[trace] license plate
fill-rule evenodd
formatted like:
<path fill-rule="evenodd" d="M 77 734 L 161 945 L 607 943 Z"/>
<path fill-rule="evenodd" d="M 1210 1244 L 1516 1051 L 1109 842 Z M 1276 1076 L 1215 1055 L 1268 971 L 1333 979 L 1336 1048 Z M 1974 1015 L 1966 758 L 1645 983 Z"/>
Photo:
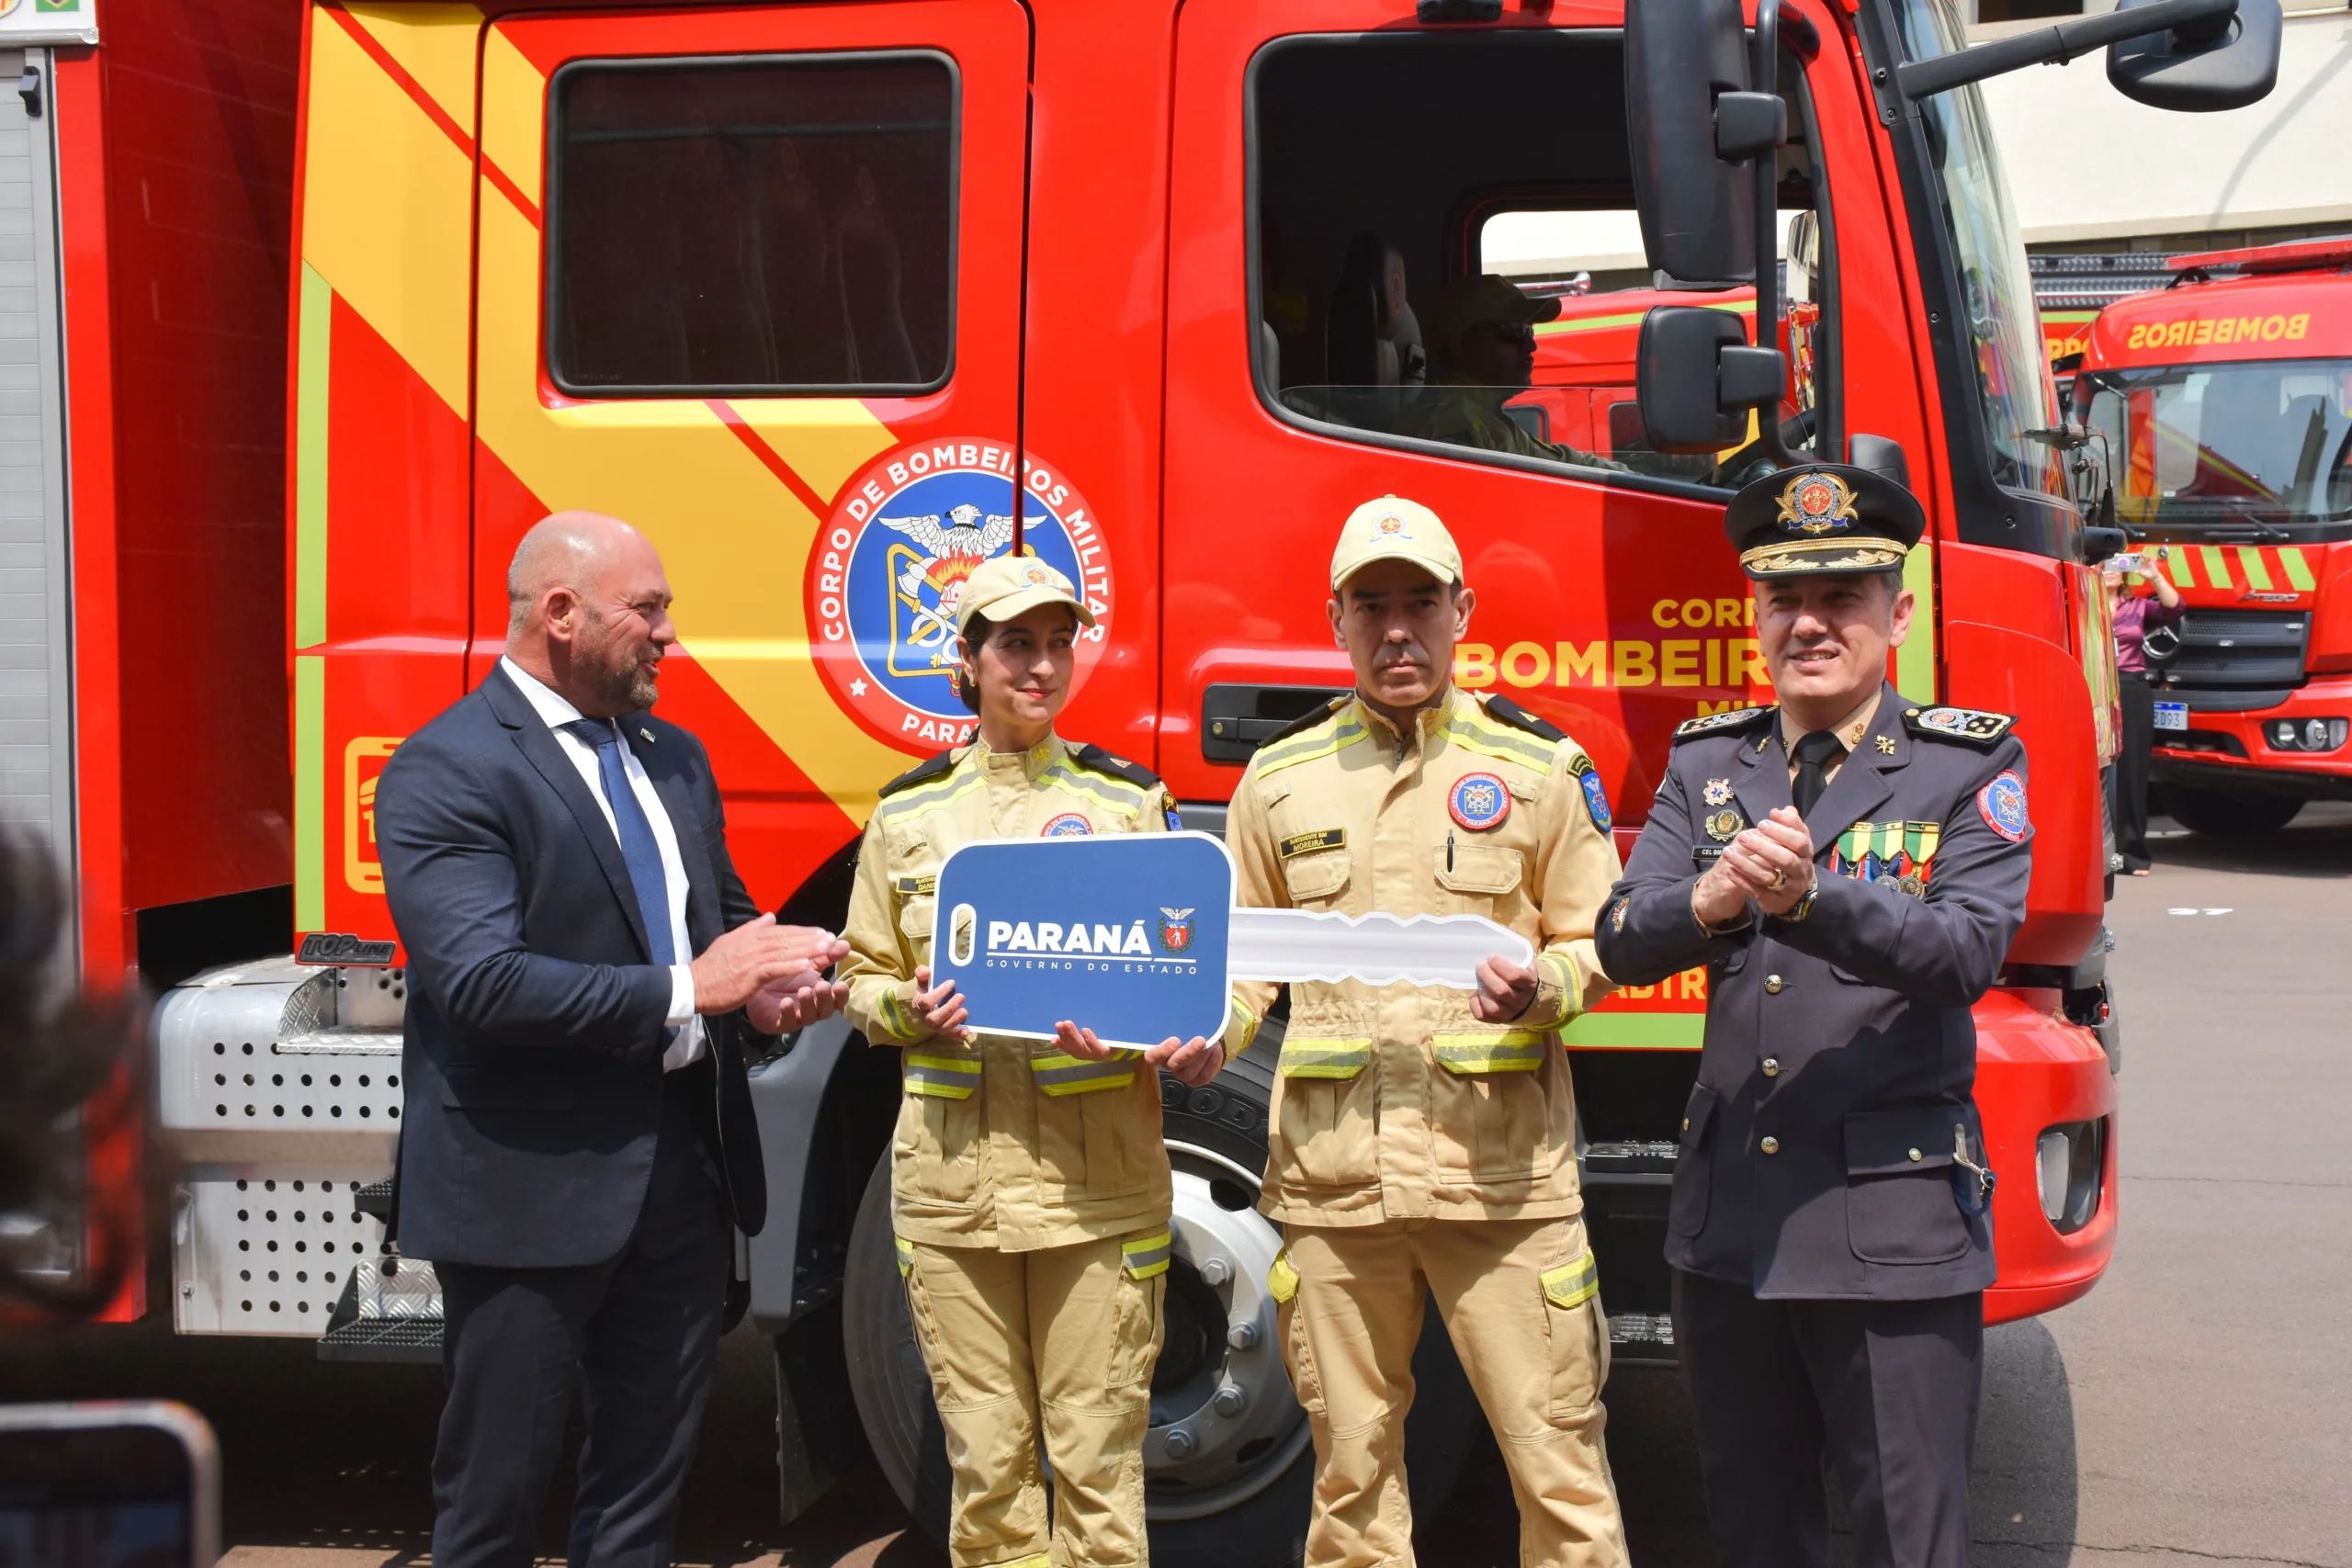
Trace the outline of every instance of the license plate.
<path fill-rule="evenodd" d="M 2158 702 L 2154 705 L 2154 728 L 2158 730 L 2186 731 L 2189 728 L 2188 705 L 2182 703 Z"/>

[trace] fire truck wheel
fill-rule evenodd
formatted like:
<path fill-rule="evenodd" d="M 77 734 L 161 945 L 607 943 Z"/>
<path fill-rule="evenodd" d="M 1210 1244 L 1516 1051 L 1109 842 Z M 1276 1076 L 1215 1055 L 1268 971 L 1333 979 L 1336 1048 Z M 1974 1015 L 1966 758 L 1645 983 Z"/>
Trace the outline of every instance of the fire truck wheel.
<path fill-rule="evenodd" d="M 1168 1281 L 1163 1349 L 1153 1379 L 1151 1427 L 1145 1445 L 1151 1556 L 1159 1568 L 1292 1568 L 1304 1551 L 1314 1459 L 1307 1424 L 1283 1373 L 1265 1278 L 1282 1237 L 1256 1211 L 1281 1024 L 1278 1019 L 1209 1087 L 1195 1089 L 1162 1076 L 1163 1125 L 1174 1178 L 1173 1256 Z M 869 1182 L 852 1235 L 844 1290 L 844 1341 L 851 1386 L 872 1448 L 887 1479 L 927 1537 L 944 1545 L 949 1480 L 944 1442 L 895 1263 L 887 1154 Z M 1477 1404 L 1433 1307 L 1413 1360 L 1418 1394 L 1406 1428 L 1412 1501 L 1419 1517 L 1434 1519 L 1452 1493 L 1478 1431 Z"/>
<path fill-rule="evenodd" d="M 2265 793 L 2234 793 L 2170 784 L 2164 788 L 2164 799 L 2170 815 L 2184 827 L 2201 834 L 2229 837 L 2267 833 L 2285 828 L 2300 812 L 2304 802 L 2292 796 Z"/>

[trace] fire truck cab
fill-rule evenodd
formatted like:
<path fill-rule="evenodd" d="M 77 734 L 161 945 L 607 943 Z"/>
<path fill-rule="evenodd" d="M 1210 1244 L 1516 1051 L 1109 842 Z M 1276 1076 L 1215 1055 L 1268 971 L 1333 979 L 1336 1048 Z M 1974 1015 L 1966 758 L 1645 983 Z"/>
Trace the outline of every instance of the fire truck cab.
<path fill-rule="evenodd" d="M 2116 514 L 2152 571 L 2164 573 L 2188 605 L 2180 624 L 2151 633 L 2145 653 L 2157 708 L 2152 773 L 2172 815 L 2198 831 L 2254 833 L 2285 826 L 2309 799 L 2352 799 L 2352 595 L 2342 581 L 2352 571 L 2352 237 L 2170 257 L 2171 284 L 2109 305 L 2093 325 L 2073 395 L 2083 418 L 2102 436 L 2113 476 Z"/>

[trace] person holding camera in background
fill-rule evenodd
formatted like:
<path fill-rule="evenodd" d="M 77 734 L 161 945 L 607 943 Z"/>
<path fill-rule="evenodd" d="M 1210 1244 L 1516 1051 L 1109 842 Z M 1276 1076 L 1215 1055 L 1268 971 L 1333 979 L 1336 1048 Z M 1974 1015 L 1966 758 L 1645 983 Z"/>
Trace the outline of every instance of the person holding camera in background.
<path fill-rule="evenodd" d="M 2149 633 L 2177 625 L 2186 612 L 2182 598 L 2160 567 L 2136 551 L 2109 558 L 2102 573 L 2114 629 L 2122 734 L 2115 771 L 2113 818 L 2114 844 L 2127 872 L 2133 875 L 2149 875 L 2153 862 L 2146 844 L 2149 780 L 2154 726 L 2154 698 L 2144 650 Z M 2135 576 L 2153 587 L 2153 597 L 2133 592 L 2131 579 Z"/>

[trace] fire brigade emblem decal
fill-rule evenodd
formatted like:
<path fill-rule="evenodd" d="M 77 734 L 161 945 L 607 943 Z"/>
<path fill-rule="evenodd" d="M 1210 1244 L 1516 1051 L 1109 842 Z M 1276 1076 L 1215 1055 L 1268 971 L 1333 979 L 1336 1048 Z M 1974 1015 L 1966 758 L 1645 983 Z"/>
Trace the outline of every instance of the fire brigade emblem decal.
<path fill-rule="evenodd" d="M 911 750 L 932 750 L 970 739 L 975 721 L 955 694 L 956 615 L 965 583 L 980 562 L 1013 547 L 1017 498 L 1023 551 L 1079 584 L 1098 624 L 1079 633 L 1074 688 L 1083 683 L 1105 645 L 1114 614 L 1108 547 L 1091 510 L 1062 474 L 1033 455 L 1019 462 L 1010 441 L 944 437 L 901 446 L 876 459 L 842 490 L 810 554 L 805 590 L 813 655 L 837 702 L 881 737 Z"/>

